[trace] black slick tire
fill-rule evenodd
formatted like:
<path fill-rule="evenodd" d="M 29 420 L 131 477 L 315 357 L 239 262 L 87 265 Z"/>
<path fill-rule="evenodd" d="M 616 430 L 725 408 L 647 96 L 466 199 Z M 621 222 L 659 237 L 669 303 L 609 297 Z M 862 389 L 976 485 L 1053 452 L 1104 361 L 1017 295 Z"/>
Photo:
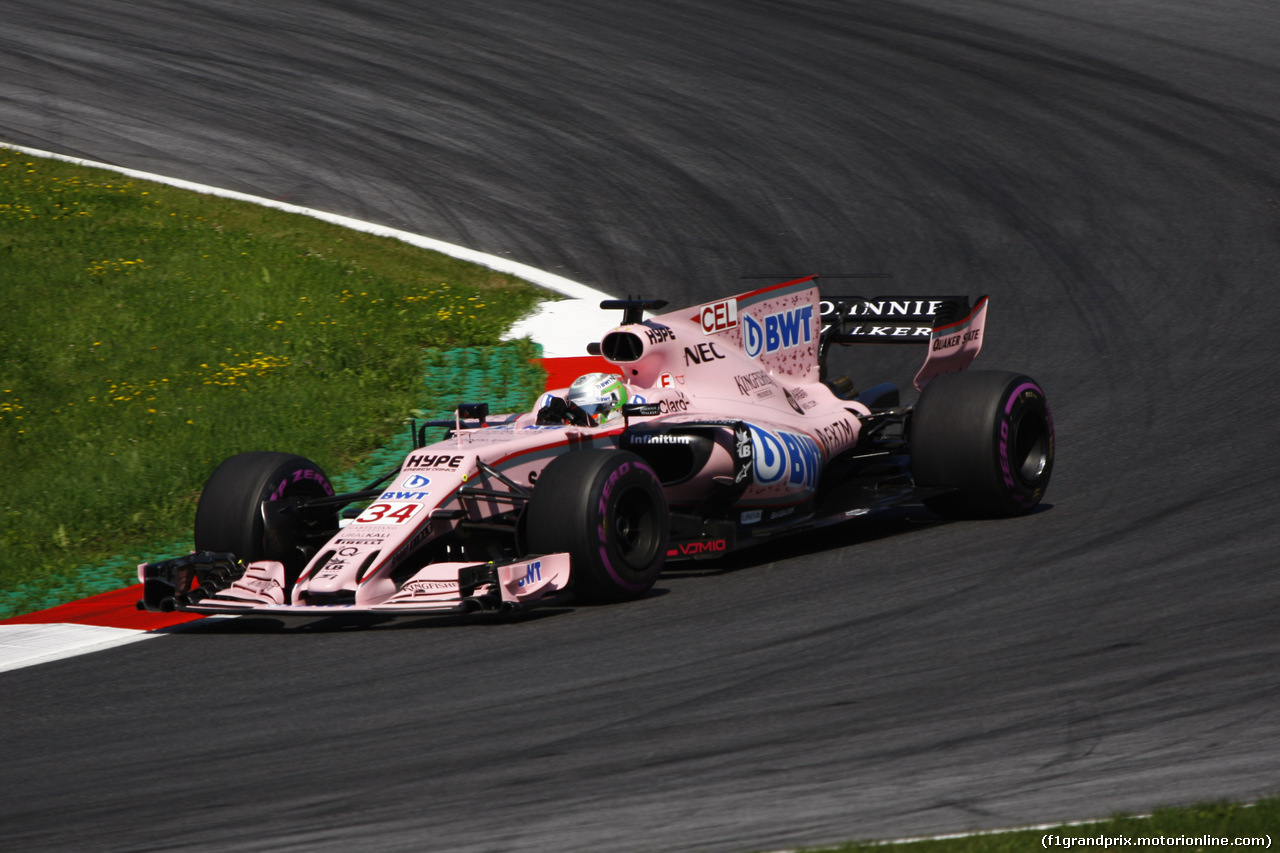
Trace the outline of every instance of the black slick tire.
<path fill-rule="evenodd" d="M 937 376 L 926 386 L 912 412 L 910 431 L 912 477 L 917 487 L 949 489 L 950 493 L 931 496 L 924 501 L 927 507 L 947 517 L 1006 517 L 1028 513 L 1040 503 L 1048 485 L 1054 462 L 1054 429 L 1045 393 L 1033 379 L 1017 373 L 994 371 L 968 371 Z"/>
<path fill-rule="evenodd" d="M 572 565 L 572 586 L 576 598 L 583 603 L 607 603 L 639 598 L 650 590 L 663 569 L 669 532 L 669 510 L 657 475 L 639 456 L 620 450 L 577 450 L 556 458 L 539 474 L 524 522 L 529 552 L 534 553 L 569 552 Z"/>
<path fill-rule="evenodd" d="M 284 562 L 289 574 L 296 574 L 306 556 L 290 542 L 272 542 L 267 535 L 261 506 L 263 502 L 298 497 L 317 497 L 335 494 L 328 478 L 317 464 L 299 455 L 267 451 L 251 451 L 228 458 L 215 469 L 206 482 L 197 506 L 194 530 L 194 543 L 197 551 L 230 552 L 245 561 L 270 559 Z M 337 529 L 336 509 L 331 524 Z"/>

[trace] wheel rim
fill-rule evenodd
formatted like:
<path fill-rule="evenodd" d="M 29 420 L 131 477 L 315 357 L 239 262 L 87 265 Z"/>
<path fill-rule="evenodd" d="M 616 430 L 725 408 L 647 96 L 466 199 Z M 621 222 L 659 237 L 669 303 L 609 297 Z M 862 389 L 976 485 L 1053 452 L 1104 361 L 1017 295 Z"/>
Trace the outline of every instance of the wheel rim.
<path fill-rule="evenodd" d="M 1041 481 L 1049 466 L 1049 432 L 1047 423 L 1043 416 L 1035 412 L 1025 412 L 1014 424 L 1010 444 L 1010 448 L 1013 454 L 1012 466 L 1021 481 L 1028 486 L 1034 487 Z"/>
<path fill-rule="evenodd" d="M 649 565 L 655 556 L 658 545 L 655 502 L 645 489 L 633 486 L 620 494 L 614 508 L 612 528 L 614 535 L 614 544 L 621 559 L 632 569 L 642 569 Z"/>
<path fill-rule="evenodd" d="M 286 568 L 286 576 L 292 583 L 308 561 L 316 553 L 316 543 L 310 542 L 305 538 L 295 540 L 287 551 L 270 553 L 265 525 L 260 521 L 257 526 L 259 543 L 258 547 L 259 559 L 271 559 L 283 562 Z M 271 498 L 274 489 L 269 492 L 264 490 L 263 501 L 285 501 L 294 499 L 322 498 L 332 494 L 332 489 L 328 490 L 316 480 L 309 479 L 288 482 L 275 498 Z M 323 522 L 326 527 L 331 526 L 336 530 L 338 522 L 336 510 L 331 512 L 332 520 Z M 313 517 L 311 523 L 316 523 L 317 519 Z"/>

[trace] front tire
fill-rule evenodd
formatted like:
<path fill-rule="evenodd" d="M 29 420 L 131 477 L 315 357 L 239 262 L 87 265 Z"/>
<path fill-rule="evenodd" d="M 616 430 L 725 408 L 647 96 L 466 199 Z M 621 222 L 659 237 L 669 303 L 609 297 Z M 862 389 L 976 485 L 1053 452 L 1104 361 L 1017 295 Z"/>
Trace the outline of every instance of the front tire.
<path fill-rule="evenodd" d="M 948 489 L 952 492 L 924 499 L 925 505 L 946 517 L 1006 517 L 1028 513 L 1041 502 L 1052 472 L 1055 447 L 1053 423 L 1044 392 L 1034 380 L 1018 373 L 991 371 L 969 371 L 939 375 L 926 386 L 913 410 L 910 427 L 912 477 L 917 487 Z"/>
<path fill-rule="evenodd" d="M 663 569 L 669 532 L 669 510 L 659 480 L 650 467 L 636 455 L 624 451 L 580 449 L 555 458 L 539 475 L 524 523 L 530 553 L 569 552 L 572 566 L 572 587 L 578 599 L 586 603 L 616 602 L 641 597 L 651 589 Z"/>
<path fill-rule="evenodd" d="M 196 551 L 230 552 L 246 562 L 257 560 L 276 560 L 285 564 L 287 577 L 295 577 L 305 565 L 308 555 L 304 547 L 308 531 L 324 532 L 338 529 L 336 509 L 308 512 L 293 524 L 269 530 L 264 520 L 263 503 L 298 498 L 332 496 L 334 491 L 327 477 L 317 464 L 301 456 L 278 452 L 254 451 L 239 454 L 225 460 L 208 478 L 199 500 L 195 519 L 194 538 Z"/>

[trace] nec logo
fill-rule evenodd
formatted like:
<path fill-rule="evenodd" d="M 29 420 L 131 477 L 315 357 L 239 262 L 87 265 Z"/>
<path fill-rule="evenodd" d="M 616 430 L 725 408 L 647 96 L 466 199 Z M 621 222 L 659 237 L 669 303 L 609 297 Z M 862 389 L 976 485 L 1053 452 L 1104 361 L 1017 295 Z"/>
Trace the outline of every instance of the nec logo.
<path fill-rule="evenodd" d="M 688 347 L 684 347 L 684 362 L 686 366 L 705 363 L 713 360 L 724 359 L 725 355 L 717 350 L 714 343 L 699 344 L 692 348 Z"/>
<path fill-rule="evenodd" d="M 712 334 L 722 332 L 738 326 L 737 307 L 737 300 L 735 298 L 702 306 L 698 313 L 693 319 L 698 322 L 704 334 Z"/>
<path fill-rule="evenodd" d="M 812 341 L 813 305 L 806 305 L 801 307 L 768 315 L 763 318 L 763 324 L 750 315 L 743 315 L 743 340 L 745 353 L 751 358 Z"/>

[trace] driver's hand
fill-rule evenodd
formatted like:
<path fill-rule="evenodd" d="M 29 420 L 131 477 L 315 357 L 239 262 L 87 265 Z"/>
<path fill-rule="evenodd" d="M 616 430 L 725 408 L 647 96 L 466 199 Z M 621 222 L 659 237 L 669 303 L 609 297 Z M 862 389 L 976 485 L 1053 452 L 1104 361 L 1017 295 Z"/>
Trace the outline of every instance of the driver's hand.
<path fill-rule="evenodd" d="M 563 398 L 553 397 L 548 403 L 538 411 L 536 421 L 537 425 L 555 425 L 566 424 L 584 427 L 593 426 L 590 416 L 576 404 L 567 403 Z"/>

